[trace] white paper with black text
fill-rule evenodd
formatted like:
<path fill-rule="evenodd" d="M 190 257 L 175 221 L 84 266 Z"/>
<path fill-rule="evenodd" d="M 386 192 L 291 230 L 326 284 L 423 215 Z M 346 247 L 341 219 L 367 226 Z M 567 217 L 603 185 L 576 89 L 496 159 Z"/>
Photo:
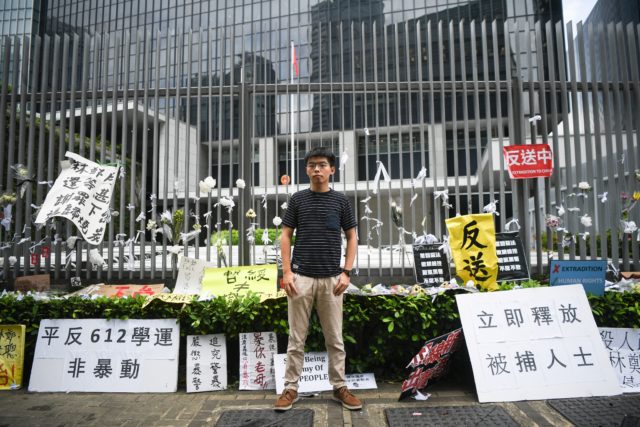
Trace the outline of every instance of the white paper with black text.
<path fill-rule="evenodd" d="M 609 360 L 618 378 L 619 383 L 624 393 L 640 392 L 640 330 L 629 328 L 613 328 L 601 327 L 599 330 L 601 338 L 609 355 Z"/>
<path fill-rule="evenodd" d="M 188 335 L 186 341 L 187 345 L 186 362 L 186 392 L 218 391 L 227 389 L 227 362 L 226 339 L 224 334 L 214 334 L 210 335 Z"/>
<path fill-rule="evenodd" d="M 177 294 L 198 295 L 201 293 L 201 284 L 204 274 L 204 270 L 207 265 L 206 260 L 197 259 L 186 257 L 182 257 L 179 264 L 179 271 L 173 293 Z"/>
<path fill-rule="evenodd" d="M 545 287 L 486 293 L 456 295 L 457 302 L 466 342 L 473 369 L 479 402 L 517 401 L 521 400 L 619 395 L 620 389 L 601 339 L 582 285 L 570 285 L 560 287 Z"/>
<path fill-rule="evenodd" d="M 251 333 L 239 333 L 240 357 L 240 367 L 239 390 L 258 390 L 275 389 L 274 355 L 277 354 L 277 345 L 276 334 L 273 332 L 255 332 Z"/>
<path fill-rule="evenodd" d="M 178 358 L 180 329 L 176 319 L 141 319 L 119 320 L 91 319 L 44 319 L 40 323 L 28 391 L 45 392 L 63 391 L 92 392 L 175 392 L 177 388 Z"/>

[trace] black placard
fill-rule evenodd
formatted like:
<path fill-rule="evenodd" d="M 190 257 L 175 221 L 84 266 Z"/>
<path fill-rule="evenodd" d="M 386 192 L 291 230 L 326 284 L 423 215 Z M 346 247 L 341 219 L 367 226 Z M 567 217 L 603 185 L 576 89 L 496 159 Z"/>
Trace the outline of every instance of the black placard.
<path fill-rule="evenodd" d="M 498 263 L 499 269 L 497 281 L 499 282 L 508 281 L 527 280 L 530 278 L 529 271 L 525 255 L 523 244 L 518 232 L 502 232 L 496 234 L 496 251 L 498 259 Z"/>
<path fill-rule="evenodd" d="M 444 252 L 440 249 L 441 243 L 434 243 L 436 244 L 413 245 L 414 261 L 414 270 L 416 279 L 416 283 L 426 286 L 440 286 L 442 283 L 450 280 L 449 262 Z"/>

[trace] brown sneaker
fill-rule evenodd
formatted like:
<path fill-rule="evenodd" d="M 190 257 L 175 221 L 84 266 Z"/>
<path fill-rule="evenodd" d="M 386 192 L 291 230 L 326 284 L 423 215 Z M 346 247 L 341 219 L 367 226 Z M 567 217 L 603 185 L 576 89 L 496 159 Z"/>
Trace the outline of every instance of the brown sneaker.
<path fill-rule="evenodd" d="M 341 403 L 344 408 L 351 410 L 360 410 L 362 407 L 362 402 L 351 393 L 346 386 L 345 386 L 333 391 L 333 400 Z"/>
<path fill-rule="evenodd" d="M 291 409 L 294 403 L 298 401 L 298 394 L 296 390 L 290 389 L 285 389 L 281 395 L 277 400 L 274 407 L 275 411 L 286 411 Z"/>

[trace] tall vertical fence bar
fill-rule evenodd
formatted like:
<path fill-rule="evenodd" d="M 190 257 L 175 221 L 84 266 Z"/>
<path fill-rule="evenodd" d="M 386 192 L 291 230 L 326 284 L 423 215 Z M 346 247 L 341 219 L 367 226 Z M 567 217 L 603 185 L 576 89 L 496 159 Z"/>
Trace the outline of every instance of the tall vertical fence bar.
<path fill-rule="evenodd" d="M 176 278 L 178 254 L 205 260 L 215 267 L 277 262 L 279 253 L 277 217 L 283 217 L 289 195 L 309 184 L 304 171 L 304 153 L 314 146 L 329 146 L 338 156 L 333 187 L 349 196 L 358 218 L 359 247 L 355 267 L 360 276 L 403 277 L 413 276 L 412 242 L 429 233 L 441 241 L 446 234 L 445 219 L 495 207 L 496 231 L 520 230 L 532 272 L 543 273 L 550 259 L 607 259 L 623 271 L 640 268 L 638 246 L 640 159 L 638 144 L 640 122 L 639 27 L 614 22 L 589 26 L 544 22 L 434 22 L 424 18 L 388 25 L 378 21 L 311 24 L 310 44 L 294 46 L 300 74 L 294 72 L 291 44 L 266 24 L 245 34 L 222 28 L 182 32 L 86 34 L 2 38 L 1 42 L 0 89 L 0 187 L 3 219 L 0 229 L 2 280 L 49 272 L 57 282 L 79 277 L 88 280 L 139 280 Z M 111 204 L 111 218 L 101 246 L 88 245 L 72 223 L 60 217 L 36 227 L 34 218 L 58 174 L 67 150 L 102 164 L 118 163 L 122 166 Z M 502 150 L 506 145 L 549 144 L 553 154 L 553 175 L 549 178 L 511 179 Z M 207 176 L 217 180 L 210 193 L 199 185 Z M 164 222 L 170 224 L 172 235 L 152 231 Z M 97 249 L 105 262 L 92 263 L 91 249 Z M 264 229 L 275 229 L 268 239 Z M 555 216 L 561 223 L 550 228 Z"/>

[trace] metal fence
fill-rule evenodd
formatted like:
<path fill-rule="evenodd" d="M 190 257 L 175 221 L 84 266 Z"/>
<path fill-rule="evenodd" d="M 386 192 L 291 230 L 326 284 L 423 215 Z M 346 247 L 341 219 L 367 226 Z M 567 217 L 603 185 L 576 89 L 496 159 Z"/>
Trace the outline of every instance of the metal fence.
<path fill-rule="evenodd" d="M 313 28 L 309 50 L 296 59 L 304 71 L 299 77 L 293 72 L 290 41 L 213 29 L 185 33 L 68 35 L 2 39 L 0 114 L 0 184 L 4 214 L 1 228 L 3 279 L 45 272 L 61 282 L 75 276 L 90 280 L 175 279 L 177 252 L 221 266 L 273 262 L 278 258 L 277 237 L 262 245 L 262 229 L 275 228 L 273 218 L 282 215 L 288 196 L 308 184 L 303 165 L 304 152 L 317 145 L 328 145 L 340 156 L 333 186 L 348 195 L 359 219 L 359 246 L 356 264 L 359 276 L 413 276 L 412 241 L 428 233 L 440 239 L 447 234 L 444 220 L 457 214 L 478 213 L 495 202 L 497 231 L 520 228 L 533 271 L 541 273 L 550 258 L 603 258 L 624 269 L 638 268 L 638 235 L 630 221 L 640 224 L 636 201 L 640 188 L 638 136 L 640 121 L 639 43 L 637 26 L 614 23 L 585 27 L 550 23 L 478 22 L 436 22 L 417 20 L 393 25 L 358 23 L 323 24 Z M 61 218 L 39 228 L 34 226 L 35 213 L 58 174 L 66 150 L 102 163 L 120 162 L 124 167 L 112 201 L 112 218 L 99 251 L 105 262 L 92 264 L 89 245 L 78 237 L 76 227 Z M 550 143 L 555 171 L 550 179 L 510 180 L 502 153 L 504 145 Z M 151 220 L 159 224 L 164 211 L 191 240 L 187 242 L 149 231 Z M 198 183 L 209 175 L 218 181 L 212 193 L 202 192 Z M 547 226 L 550 214 L 561 219 L 558 229 Z M 219 203 L 222 197 L 235 201 L 231 210 Z M 375 179 L 384 166 L 390 179 Z M 255 219 L 245 215 L 250 208 L 256 213 Z"/>

